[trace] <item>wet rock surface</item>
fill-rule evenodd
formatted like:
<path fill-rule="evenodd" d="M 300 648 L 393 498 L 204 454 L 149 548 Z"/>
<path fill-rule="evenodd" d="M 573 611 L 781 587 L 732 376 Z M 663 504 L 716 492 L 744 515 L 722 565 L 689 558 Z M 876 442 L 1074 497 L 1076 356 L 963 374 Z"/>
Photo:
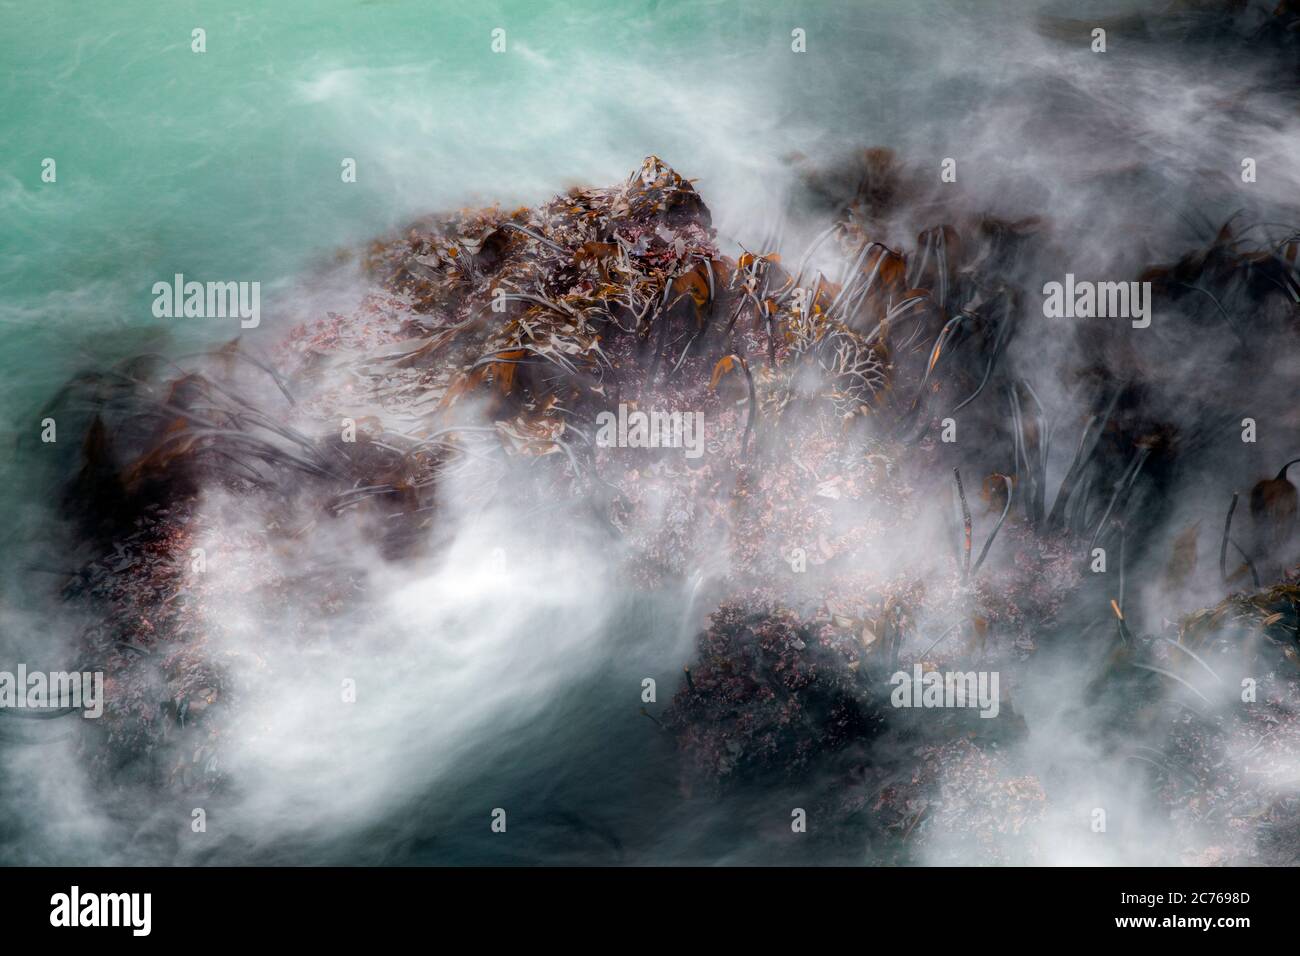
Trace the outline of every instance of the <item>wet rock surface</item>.
<path fill-rule="evenodd" d="M 535 209 L 480 209 L 427 218 L 370 245 L 362 258 L 371 289 L 355 311 L 302 322 L 264 359 L 238 342 L 176 370 L 138 365 L 70 388 L 95 409 L 68 502 L 97 551 L 64 592 L 100 619 L 83 634 L 84 652 L 108 673 L 110 707 L 83 745 L 104 788 L 140 784 L 189 796 L 230 786 L 222 741 L 254 732 L 239 716 L 260 664 L 221 639 L 236 623 L 204 612 L 210 589 L 243 589 L 250 615 L 271 624 L 266 639 L 302 647 L 353 640 L 350 622 L 367 613 L 367 576 L 320 559 L 295 578 L 279 558 L 339 521 L 363 526 L 383 560 L 397 565 L 437 551 L 441 492 L 452 483 L 485 508 L 502 489 L 602 530 L 624 578 L 647 592 L 695 581 L 701 628 L 694 657 L 668 708 L 649 708 L 677 746 L 681 792 L 696 801 L 737 788 L 802 786 L 824 842 L 883 861 L 1050 861 L 1034 825 L 1051 812 L 1076 813 L 1085 832 L 1088 808 L 1055 807 L 1051 774 L 1019 749 L 1043 658 L 1076 646 L 1078 705 L 1098 719 L 1097 754 L 1132 762 L 1188 862 L 1295 862 L 1300 811 L 1292 786 L 1268 769 L 1296 765 L 1297 658 L 1294 531 L 1256 538 L 1255 558 L 1276 570 L 1256 587 L 1233 558 L 1228 598 L 1175 624 L 1127 603 L 1123 564 L 1180 565 L 1144 538 L 1177 471 L 1196 467 L 1198 436 L 1169 410 L 1251 386 L 1253 344 L 1229 338 L 1223 373 L 1210 392 L 1160 372 L 1120 325 L 1088 330 L 1074 420 L 1054 422 L 1007 349 L 1048 334 L 1026 281 L 1055 242 L 1043 223 L 958 214 L 906 236 L 888 218 L 915 187 L 901 160 L 880 149 L 865 154 L 866 191 L 848 199 L 798 262 L 777 249 L 775 235 L 734 257 L 721 252 L 707 205 L 691 184 L 655 156 L 609 189 L 575 189 Z M 1257 341 L 1295 348 L 1295 238 L 1271 252 L 1225 228 L 1207 248 L 1149 274 L 1188 337 L 1223 327 L 1214 305 L 1180 290 L 1198 282 L 1232 315 L 1249 309 Z M 891 702 L 893 674 L 921 671 L 998 673 L 1000 714 L 900 709 Z M 633 410 L 702 413 L 702 455 L 600 442 L 601 415 Z M 1052 440 L 1078 449 L 1062 480 L 1046 467 Z M 821 244 L 843 264 L 837 282 L 810 265 Z M 234 534 L 217 517 L 233 506 L 260 531 Z M 323 610 L 310 626 L 283 624 L 298 601 Z M 1242 675 L 1258 679 L 1257 705 L 1237 707 Z M 969 440 L 953 445 L 940 437 L 955 415 Z M 1092 574 L 1095 545 L 1109 552 L 1111 574 Z M 220 576 L 200 566 L 221 553 Z M 1256 528 L 1276 520 L 1259 504 Z"/>

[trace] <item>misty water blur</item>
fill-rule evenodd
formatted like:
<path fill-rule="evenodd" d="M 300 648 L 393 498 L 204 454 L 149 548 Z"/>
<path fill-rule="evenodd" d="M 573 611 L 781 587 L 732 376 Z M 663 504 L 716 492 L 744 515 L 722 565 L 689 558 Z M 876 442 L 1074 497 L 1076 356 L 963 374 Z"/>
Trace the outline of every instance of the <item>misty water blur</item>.
<path fill-rule="evenodd" d="M 71 374 L 146 350 L 179 354 L 238 335 L 237 324 L 152 318 L 150 285 L 174 274 L 264 282 L 263 325 L 243 341 L 263 351 L 295 323 L 363 293 L 348 270 L 318 280 L 333 253 L 428 211 L 486 203 L 533 204 L 578 183 L 616 183 L 652 152 L 697 182 L 727 252 L 754 245 L 784 214 L 789 255 L 825 225 L 800 171 L 879 144 L 927 170 L 960 156 L 957 187 L 935 185 L 892 226 L 903 239 L 960 211 L 1048 218 L 1054 255 L 1041 262 L 1045 281 L 1066 272 L 1131 277 L 1144 265 L 1176 258 L 1240 208 L 1295 209 L 1300 126 L 1267 85 L 1268 60 L 1180 46 L 1179 20 L 1152 21 L 1144 40 L 1095 56 L 1065 21 L 1123 17 L 1164 4 L 916 1 L 754 4 L 742 0 L 459 4 L 333 0 L 253 5 L 198 3 L 164 11 L 137 5 L 0 4 L 0 61 L 7 63 L 0 133 L 13 146 L 0 162 L 0 337 L 0 440 L 20 450 L 0 466 L 5 525 L 0 591 L 0 657 L 61 665 L 76 625 L 50 589 L 51 465 L 30 442 L 43 405 Z M 285 605 L 282 622 L 247 613 L 238 580 L 207 613 L 222 623 L 224 650 L 257 659 L 229 767 L 237 786 L 211 809 L 207 843 L 187 840 L 189 808 L 90 791 L 66 741 L 5 746 L 0 862 L 776 862 L 786 857 L 748 834 L 783 822 L 796 793 L 740 794 L 714 804 L 681 799 L 668 740 L 634 706 L 643 677 L 656 677 L 661 701 L 671 696 L 709 602 L 683 610 L 689 591 L 640 595 L 621 582 L 598 528 L 468 505 L 471 489 L 447 489 L 446 548 L 435 561 L 403 566 L 377 558 L 360 525 L 312 537 L 294 561 L 346 563 L 371 583 L 366 619 L 324 624 L 319 608 Z M 1140 805 L 1125 766 L 1104 764 L 1074 721 L 1067 659 L 1047 658 L 1024 703 L 1030 765 L 1061 765 L 1083 804 Z M 1010 352 L 1054 414 L 1066 420 L 1078 398 L 1060 378 L 1078 344 L 1069 336 L 1034 336 Z M 1274 433 L 1245 459 L 1225 457 L 1220 487 L 1186 489 L 1186 508 L 1220 513 L 1226 488 L 1244 486 L 1292 450 Z M 946 557 L 936 516 L 923 516 L 916 537 L 879 558 L 881 567 L 931 574 Z M 1062 837 L 1066 824 L 1049 818 L 1044 842 L 1061 847 L 1053 862 L 1166 862 L 1154 838 L 1105 860 Z M 1216 351 L 1175 342 L 1155 365 L 1169 378 L 1201 376 Z M 350 635 L 305 653 L 274 635 L 316 626 Z M 332 706 L 344 677 L 384 703 L 349 709 Z M 208 498 L 206 519 L 239 528 L 240 503 Z M 1270 171 L 1245 195 L 1234 175 L 1243 154 Z M 487 829 L 495 806 L 526 836 L 504 844 Z M 1055 487 L 1068 464 L 1068 435 L 1048 468 Z M 208 53 L 190 53 L 190 29 L 208 30 Z M 41 184 L 40 161 L 58 159 L 58 184 Z M 357 158 L 357 183 L 340 183 L 341 158 Z M 507 29 L 509 53 L 491 53 L 490 30 Z M 807 30 L 808 53 L 790 53 L 791 29 Z M 505 551 L 511 574 L 494 574 L 493 549 Z"/>

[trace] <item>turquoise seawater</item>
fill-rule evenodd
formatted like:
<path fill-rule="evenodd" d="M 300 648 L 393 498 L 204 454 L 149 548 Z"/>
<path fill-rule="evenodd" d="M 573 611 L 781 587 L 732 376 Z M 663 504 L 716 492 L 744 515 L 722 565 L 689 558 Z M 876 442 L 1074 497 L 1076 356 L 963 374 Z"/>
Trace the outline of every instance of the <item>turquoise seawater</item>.
<path fill-rule="evenodd" d="M 876 65 L 859 60 L 873 37 L 846 35 L 822 4 L 771 6 L 746 2 L 474 3 L 343 0 L 89 4 L 60 1 L 0 3 L 0 142 L 0 286 L 0 401 L 6 429 L 27 428 L 20 415 L 78 366 L 163 336 L 179 341 L 228 336 L 232 329 L 178 321 L 160 326 L 150 313 L 150 286 L 179 272 L 198 279 L 280 280 L 340 246 L 352 245 L 416 212 L 480 201 L 532 202 L 575 182 L 614 180 L 654 151 L 728 201 L 785 146 L 816 145 L 831 113 L 861 101 Z M 794 58 L 789 49 L 794 25 L 809 30 L 814 57 Z M 357 182 L 341 182 L 342 159 L 357 160 Z M 42 182 L 42 162 L 55 160 L 57 182 Z M 192 51 L 194 29 L 206 30 L 206 53 Z M 492 30 L 505 30 L 505 53 L 492 52 Z M 277 331 L 273 314 L 261 335 Z"/>

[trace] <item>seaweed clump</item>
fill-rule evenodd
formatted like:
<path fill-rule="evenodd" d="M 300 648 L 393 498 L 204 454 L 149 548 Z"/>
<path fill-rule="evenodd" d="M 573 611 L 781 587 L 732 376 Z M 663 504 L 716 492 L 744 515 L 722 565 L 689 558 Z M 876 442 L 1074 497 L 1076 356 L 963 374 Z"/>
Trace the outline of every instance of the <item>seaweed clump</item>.
<path fill-rule="evenodd" d="M 717 608 L 699 642 L 699 665 L 688 671 L 664 722 L 678 737 L 694 780 L 724 788 L 734 782 L 758 779 L 796 779 L 817 760 L 869 739 L 883 724 L 882 711 L 859 660 L 862 645 L 832 627 L 829 620 L 804 620 L 784 606 L 751 607 L 732 601 Z"/>

